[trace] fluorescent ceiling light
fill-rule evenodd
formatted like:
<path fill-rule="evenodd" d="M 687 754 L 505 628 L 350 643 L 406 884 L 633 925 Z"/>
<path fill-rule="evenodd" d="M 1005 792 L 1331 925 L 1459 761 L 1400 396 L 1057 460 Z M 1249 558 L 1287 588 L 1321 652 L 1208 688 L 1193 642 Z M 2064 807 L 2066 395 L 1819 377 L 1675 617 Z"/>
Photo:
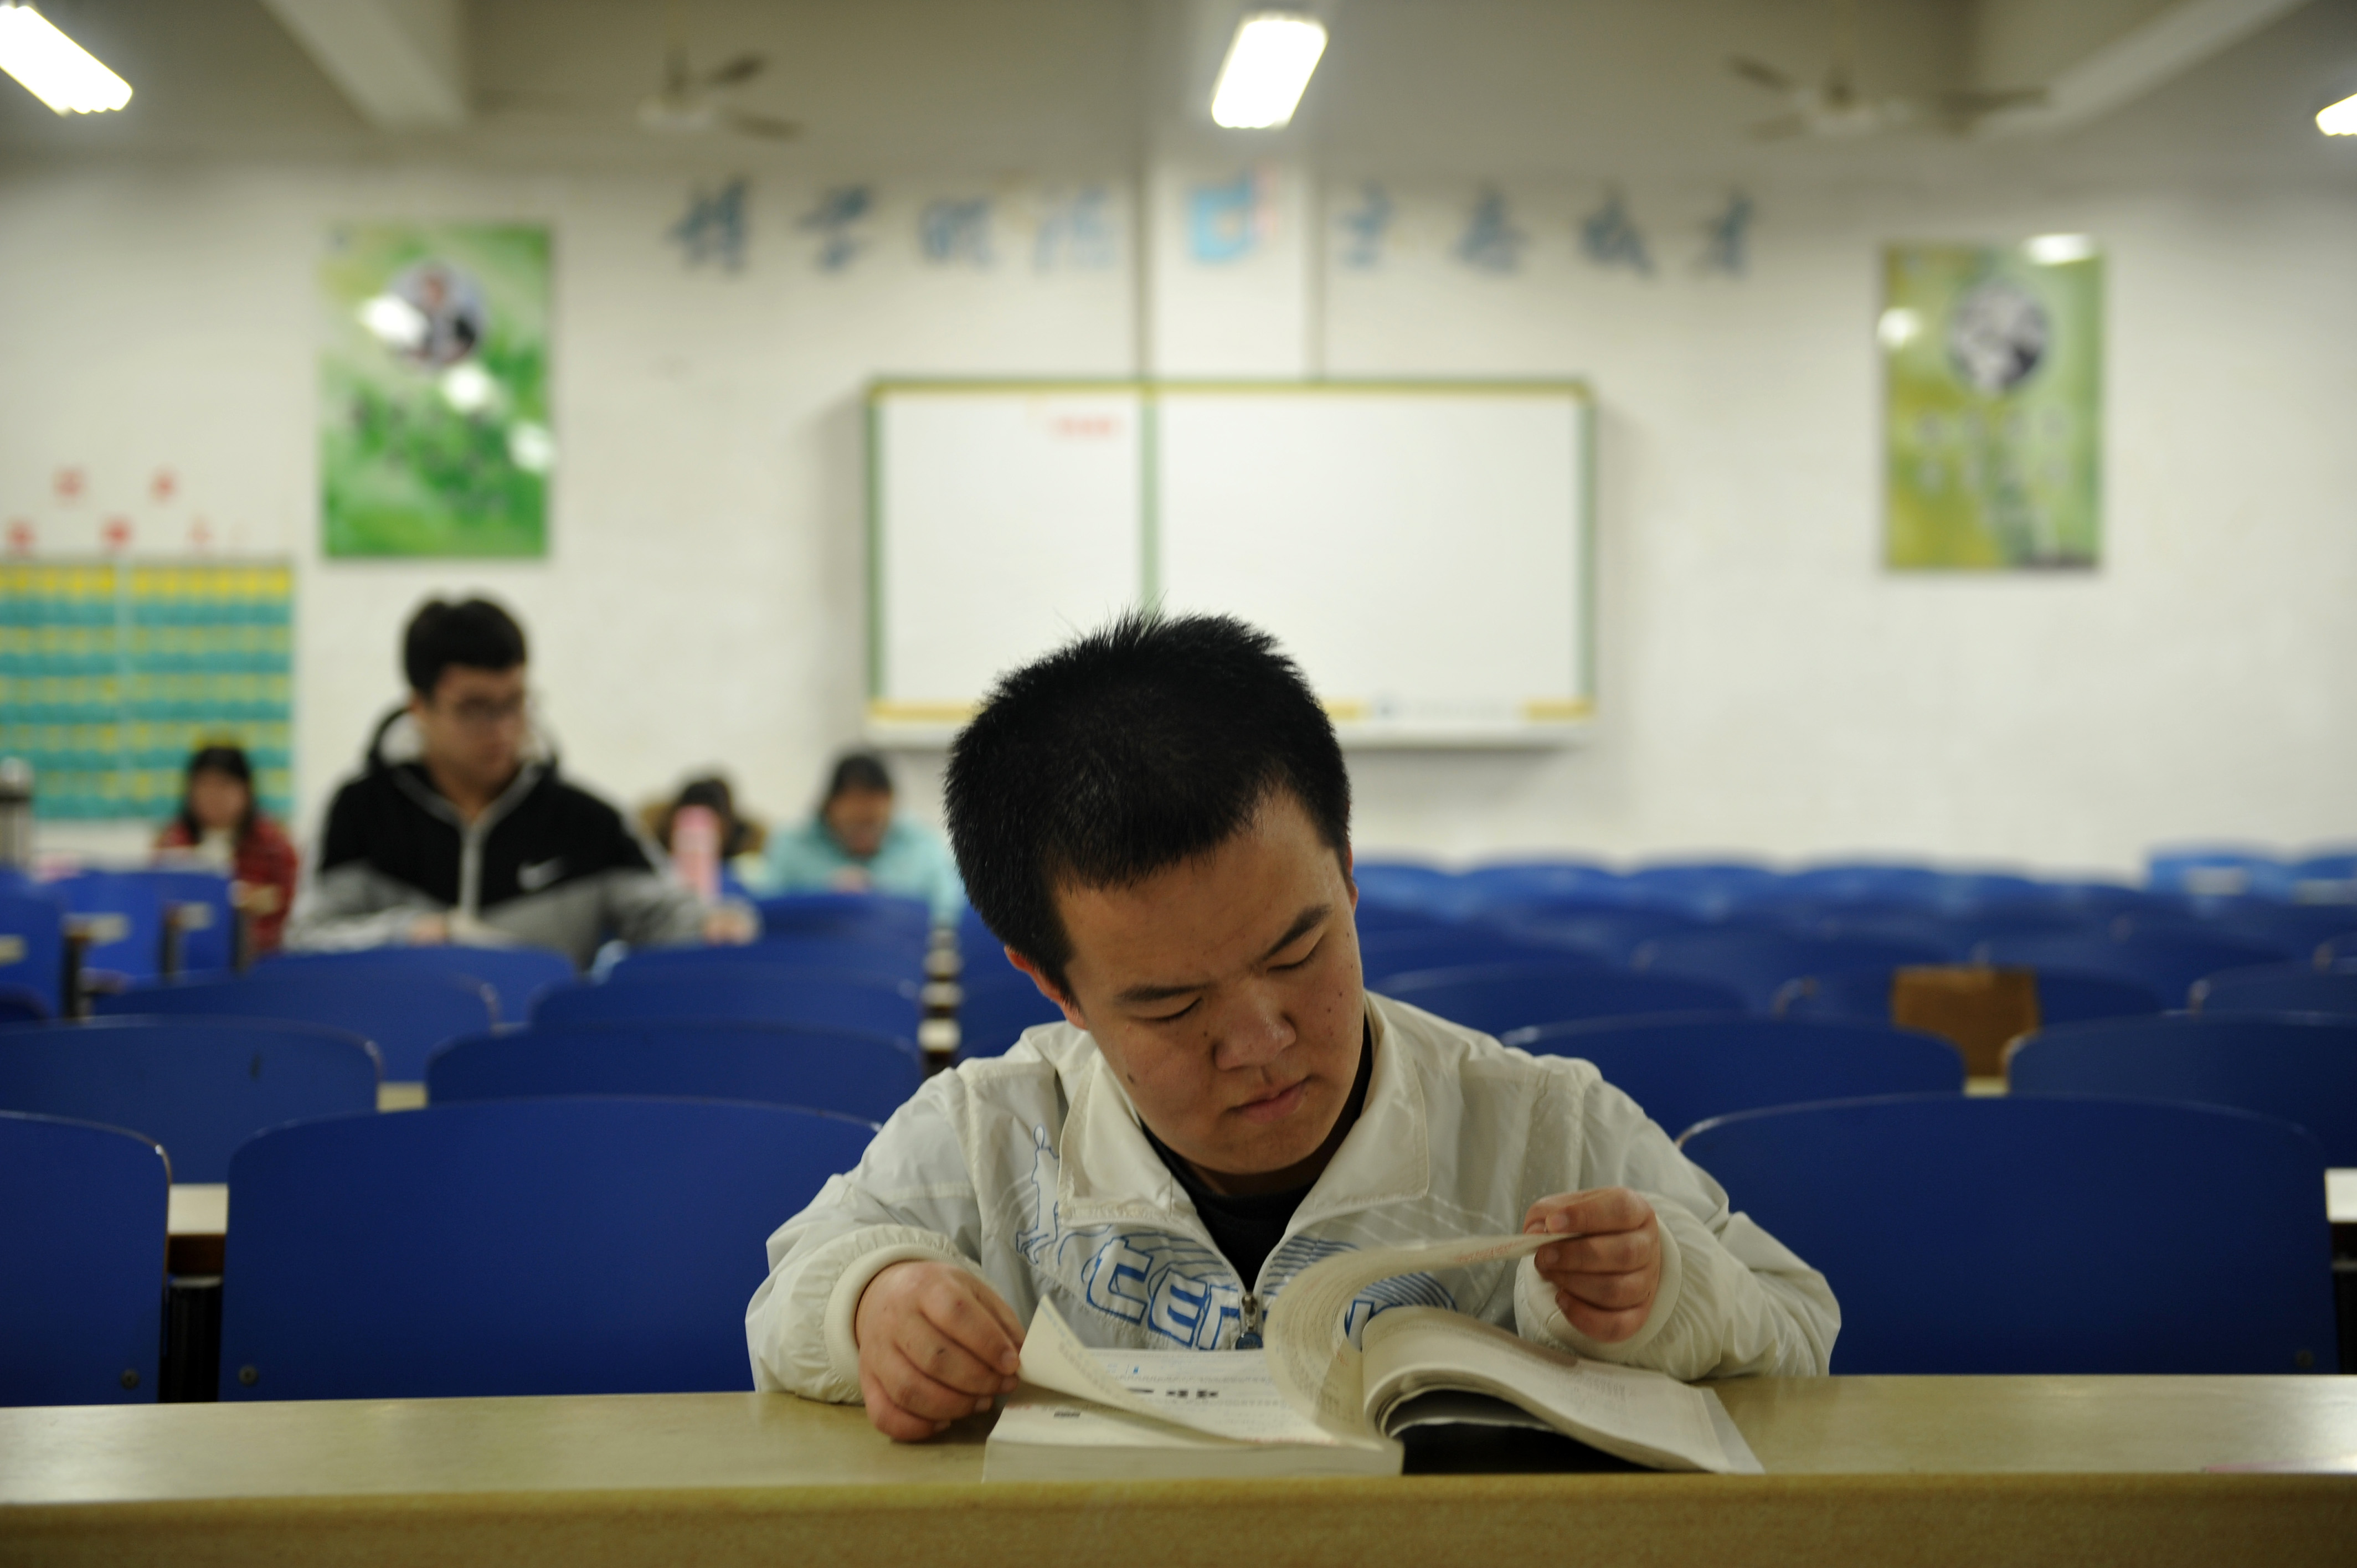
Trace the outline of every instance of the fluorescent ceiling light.
<path fill-rule="evenodd" d="M 1903 348 L 1921 334 L 1923 319 L 1917 311 L 1903 307 L 1895 307 L 1885 310 L 1877 322 L 1877 336 L 1885 348 L 1894 351 Z"/>
<path fill-rule="evenodd" d="M 1248 15 L 1238 27 L 1219 76 L 1211 106 L 1213 122 L 1224 128 L 1276 128 L 1287 124 L 1327 44 L 1327 31 L 1318 20 L 1295 13 L 1275 12 Z"/>
<path fill-rule="evenodd" d="M 134 94 L 130 86 L 28 5 L 0 4 L 0 67 L 59 114 L 120 110 Z"/>
<path fill-rule="evenodd" d="M 2322 133 L 2329 135 L 2357 135 L 2357 95 L 2352 95 L 2327 107 L 2316 114 L 2316 124 Z"/>
<path fill-rule="evenodd" d="M 2093 237 L 2082 234 L 2048 234 L 2035 237 L 2025 242 L 2024 249 L 2031 262 L 2048 265 L 2066 264 L 2091 259 L 2096 255 L 2098 247 Z"/>

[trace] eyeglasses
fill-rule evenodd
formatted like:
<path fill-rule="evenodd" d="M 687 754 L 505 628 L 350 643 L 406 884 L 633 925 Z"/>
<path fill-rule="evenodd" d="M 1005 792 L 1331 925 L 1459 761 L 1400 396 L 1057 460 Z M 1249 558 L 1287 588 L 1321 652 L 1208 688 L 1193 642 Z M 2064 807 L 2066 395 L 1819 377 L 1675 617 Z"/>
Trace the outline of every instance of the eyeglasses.
<path fill-rule="evenodd" d="M 476 730 L 487 730 L 522 721 L 527 714 L 530 703 L 530 693 L 521 693 L 506 700 L 468 699 L 452 703 L 441 710 L 460 726 Z"/>

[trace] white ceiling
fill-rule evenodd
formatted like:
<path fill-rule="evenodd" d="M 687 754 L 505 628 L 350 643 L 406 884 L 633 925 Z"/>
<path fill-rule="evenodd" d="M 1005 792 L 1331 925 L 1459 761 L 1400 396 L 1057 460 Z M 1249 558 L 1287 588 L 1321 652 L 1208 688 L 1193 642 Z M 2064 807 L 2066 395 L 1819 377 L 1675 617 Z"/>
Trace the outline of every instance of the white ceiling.
<path fill-rule="evenodd" d="M 1117 169 L 1134 165 L 1144 145 L 1226 136 L 1225 146 L 1299 150 L 1335 170 L 1480 177 L 1544 171 L 1851 180 L 1992 178 L 2342 182 L 2357 177 L 2357 146 L 2319 136 L 2310 117 L 2322 102 L 2357 89 L 2357 0 L 2314 0 L 2097 124 L 2058 136 L 1985 143 L 1921 132 L 1857 143 L 1755 143 L 1746 128 L 1780 110 L 1774 96 L 1729 74 L 1727 57 L 1749 53 L 1805 77 L 1821 70 L 1830 47 L 1830 0 L 1340 0 L 1332 45 L 1293 131 L 1279 136 L 1210 133 L 1193 109 L 1204 0 L 694 0 L 694 47 L 702 62 L 753 49 L 770 62 L 741 104 L 802 123 L 804 137 L 782 146 L 723 136 L 667 141 L 638 129 L 631 110 L 654 85 L 664 36 L 662 0 L 470 0 L 466 8 L 475 119 L 458 131 L 394 134 L 371 129 L 259 0 L 40 0 L 46 11 L 133 83 L 138 93 L 124 113 L 59 120 L 11 83 L 0 82 L 0 156 L 97 156 L 417 159 L 509 166 L 803 167 L 832 172 Z M 1864 85 L 1877 96 L 1961 86 L 1972 80 L 1971 0 L 1861 0 Z"/>

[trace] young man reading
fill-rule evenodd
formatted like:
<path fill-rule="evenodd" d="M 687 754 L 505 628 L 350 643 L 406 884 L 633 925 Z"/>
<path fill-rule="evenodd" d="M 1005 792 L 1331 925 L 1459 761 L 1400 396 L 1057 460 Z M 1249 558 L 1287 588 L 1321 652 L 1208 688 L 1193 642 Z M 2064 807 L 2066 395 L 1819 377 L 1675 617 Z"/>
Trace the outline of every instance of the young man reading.
<path fill-rule="evenodd" d="M 864 1404 L 877 1429 L 904 1441 L 928 1437 L 1013 1388 L 1024 1324 L 1049 1298 L 1083 1340 L 1107 1348 L 1214 1349 L 1254 1346 L 1268 1303 L 1300 1269 L 1339 1250 L 1527 1230 L 1562 1235 L 1533 1259 L 1383 1283 L 1371 1304 L 1448 1305 L 1556 1348 L 1684 1377 L 1824 1372 L 1839 1315 L 1824 1278 L 1728 1205 L 1724 1192 L 1587 1062 L 1510 1052 L 1487 1036 L 1362 991 L 1353 916 L 1347 772 L 1330 725 L 1300 675 L 1269 639 L 1232 619 L 1130 618 L 1009 676 L 954 746 L 947 781 L 951 835 L 974 907 L 1069 1022 L 1031 1031 L 1009 1054 L 937 1076 L 884 1127 L 864 1158 L 770 1240 L 770 1276 L 751 1301 L 747 1322 L 757 1387 Z"/>
<path fill-rule="evenodd" d="M 651 854 L 612 806 L 559 777 L 554 757 L 535 745 L 528 711 L 526 644 L 522 628 L 500 606 L 479 598 L 454 605 L 434 600 L 418 609 L 404 633 L 404 664 L 411 696 L 378 725 L 362 774 L 342 786 L 329 807 L 311 883 L 299 892 L 285 943 L 296 950 L 451 943 L 527 943 L 561 950 L 584 967 L 608 937 L 643 945 L 749 940 L 755 922 L 742 907 L 711 908 L 659 873 Z"/>

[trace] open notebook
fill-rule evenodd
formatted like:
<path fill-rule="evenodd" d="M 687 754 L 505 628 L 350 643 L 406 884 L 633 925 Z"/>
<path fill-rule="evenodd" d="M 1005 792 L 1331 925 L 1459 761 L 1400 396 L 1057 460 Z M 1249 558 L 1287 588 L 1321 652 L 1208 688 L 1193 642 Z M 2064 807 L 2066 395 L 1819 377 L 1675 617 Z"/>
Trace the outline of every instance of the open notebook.
<path fill-rule="evenodd" d="M 1715 1396 L 1662 1375 L 1551 1351 L 1466 1316 L 1432 1308 L 1394 1308 L 1373 1316 L 1354 1346 L 1344 1324 L 1350 1304 L 1368 1285 L 1390 1276 L 1523 1257 L 1553 1238 L 1522 1235 L 1336 1254 L 1297 1275 L 1278 1297 L 1268 1321 L 1265 1351 L 1099 1351 L 1083 1347 L 1049 1302 L 1040 1303 L 1022 1351 L 1023 1387 L 1008 1402 L 986 1445 L 985 1479 L 1168 1478 L 1398 1474 L 1403 1462 L 1398 1433 L 1429 1422 L 1532 1426 L 1560 1432 L 1604 1452 L 1658 1469 L 1759 1474 L 1760 1467 Z"/>

